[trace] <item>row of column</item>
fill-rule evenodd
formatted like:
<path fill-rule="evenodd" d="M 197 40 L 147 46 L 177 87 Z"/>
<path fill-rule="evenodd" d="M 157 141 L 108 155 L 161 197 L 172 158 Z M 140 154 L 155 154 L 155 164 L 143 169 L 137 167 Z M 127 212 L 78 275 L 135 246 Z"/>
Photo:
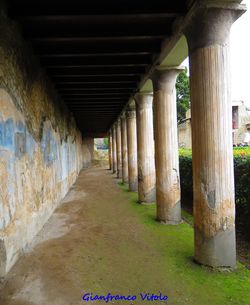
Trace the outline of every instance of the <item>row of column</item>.
<path fill-rule="evenodd" d="M 178 158 L 177 126 L 175 88 L 175 81 L 180 69 L 178 68 L 171 69 L 158 70 L 152 77 L 155 90 L 154 99 L 154 121 L 153 118 L 153 94 L 149 93 L 139 93 L 135 95 L 135 100 L 121 116 L 114 125 L 110 133 L 109 142 L 112 143 L 112 149 L 110 145 L 110 153 L 114 157 L 110 158 L 110 169 L 117 174 L 117 178 L 122 178 L 123 182 L 129 184 L 129 191 L 138 191 L 138 202 L 145 204 L 157 201 L 157 219 L 161 222 L 170 224 L 175 224 L 181 222 L 180 207 L 180 188 Z"/>
<path fill-rule="evenodd" d="M 193 176 L 195 250 L 195 260 L 202 264 L 217 267 L 234 267 L 236 262 L 235 239 L 235 223 L 234 184 L 231 130 L 231 87 L 229 69 L 228 46 L 230 26 L 243 11 L 232 8 L 204 7 L 193 15 L 192 19 L 185 29 L 185 33 L 189 48 L 191 82 L 192 144 Z M 180 67 L 157 67 L 151 77 L 153 85 L 153 93 L 139 93 L 134 96 L 135 100 L 115 123 L 110 133 L 110 145 L 112 144 L 112 153 L 110 148 L 110 167 L 124 183 L 128 183 L 130 192 L 138 190 L 139 202 L 148 204 L 156 200 L 157 212 L 157 220 L 166 224 L 179 224 L 181 220 L 180 185 L 178 154 L 177 124 L 175 83 Z"/>

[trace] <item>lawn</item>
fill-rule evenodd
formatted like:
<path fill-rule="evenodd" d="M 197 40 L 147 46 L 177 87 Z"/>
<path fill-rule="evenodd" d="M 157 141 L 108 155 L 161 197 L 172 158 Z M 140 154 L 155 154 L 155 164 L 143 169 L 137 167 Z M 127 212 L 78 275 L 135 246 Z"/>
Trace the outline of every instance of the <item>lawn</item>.
<path fill-rule="evenodd" d="M 193 262 L 194 245 L 193 236 L 194 234 L 192 226 L 185 221 L 181 224 L 177 226 L 163 225 L 159 223 L 155 220 L 156 210 L 155 204 L 149 206 L 143 205 L 137 203 L 137 193 L 129 193 L 126 185 L 118 183 L 120 188 L 125 192 L 131 208 L 149 232 L 151 237 L 151 241 L 161 254 L 161 264 L 168 278 L 175 284 L 177 291 L 179 287 L 184 294 L 179 298 L 186 298 L 186 304 L 191 304 L 190 299 L 197 299 L 197 304 L 204 305 L 250 305 L 250 270 L 247 270 L 242 264 L 238 263 L 236 270 L 213 270 L 210 268 L 198 265 Z M 184 212 L 183 216 L 188 222 L 192 222 L 192 218 L 188 213 Z"/>

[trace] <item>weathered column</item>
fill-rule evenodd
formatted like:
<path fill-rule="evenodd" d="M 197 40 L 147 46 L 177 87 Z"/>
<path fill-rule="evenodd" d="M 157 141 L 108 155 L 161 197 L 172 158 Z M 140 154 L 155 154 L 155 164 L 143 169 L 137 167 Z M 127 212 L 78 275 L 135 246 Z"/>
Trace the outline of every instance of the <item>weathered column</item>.
<path fill-rule="evenodd" d="M 119 117 L 116 123 L 116 143 L 117 161 L 117 178 L 122 178 L 122 164 L 121 147 L 121 121 Z"/>
<path fill-rule="evenodd" d="M 134 192 L 138 190 L 138 176 L 137 155 L 137 144 L 136 123 L 136 115 L 135 104 L 131 104 L 128 108 L 126 114 L 127 136 L 128 161 L 128 178 L 129 190 Z"/>
<path fill-rule="evenodd" d="M 150 203 L 155 201 L 155 172 L 154 149 L 153 126 L 152 103 L 153 95 L 148 93 L 139 93 L 135 95 L 136 105 L 136 111 L 137 133 L 137 140 L 138 162 L 138 201 L 142 203 Z"/>
<path fill-rule="evenodd" d="M 236 262 L 235 239 L 235 215 L 232 140 L 231 87 L 229 67 L 229 58 L 228 54 L 230 26 L 243 12 L 239 6 L 232 5 L 227 7 L 225 3 L 220 9 L 218 1 L 214 7 L 203 5 L 193 16 L 185 31 L 189 47 L 191 82 L 190 86 L 191 90 L 192 136 L 194 206 L 195 236 L 195 260 L 200 263 L 214 267 L 234 267 Z"/>
<path fill-rule="evenodd" d="M 175 84 L 177 76 L 182 69 L 177 67 L 167 68 L 160 67 L 155 70 L 152 76 L 154 95 L 153 105 L 154 109 L 155 160 L 156 172 L 156 193 L 157 215 L 157 220 L 164 223 L 171 224 L 176 224 L 180 223 L 181 219 L 180 190 L 179 165 L 178 150 L 177 125 L 176 96 Z"/>
<path fill-rule="evenodd" d="M 121 136 L 122 154 L 122 179 L 123 183 L 128 183 L 128 163 L 127 144 L 127 131 L 126 120 L 126 116 L 124 112 L 123 115 L 121 117 Z"/>
<path fill-rule="evenodd" d="M 112 156 L 112 134 L 111 129 L 108 133 L 108 141 L 109 157 L 109 169 L 112 170 L 113 163 Z"/>
<path fill-rule="evenodd" d="M 115 123 L 112 127 L 112 151 L 113 161 L 112 159 L 113 163 L 112 165 L 113 171 L 113 173 L 116 173 L 117 165 L 117 161 L 116 146 L 116 130 Z"/>

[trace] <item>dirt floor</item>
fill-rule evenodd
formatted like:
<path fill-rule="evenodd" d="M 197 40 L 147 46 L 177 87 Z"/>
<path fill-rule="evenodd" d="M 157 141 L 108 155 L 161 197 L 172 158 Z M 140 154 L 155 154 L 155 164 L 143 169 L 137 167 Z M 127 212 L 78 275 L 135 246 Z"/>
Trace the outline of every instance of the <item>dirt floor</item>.
<path fill-rule="evenodd" d="M 193 244 L 193 232 L 191 226 L 185 223 L 177 227 L 160 225 L 154 221 L 154 207 L 139 205 L 136 201 L 136 194 L 127 193 L 125 188 L 121 189 L 117 183 L 117 179 L 106 168 L 95 167 L 81 171 L 76 182 L 60 206 L 53 215 L 21 259 L 14 266 L 4 281 L 0 285 L 0 305 L 69 305 L 92 304 L 108 304 L 104 301 L 97 301 L 89 302 L 82 300 L 82 296 L 87 293 L 106 295 L 110 292 L 113 295 L 135 295 L 138 300 L 130 301 L 111 300 L 109 304 L 135 304 L 212 305 L 250 305 L 250 298 L 247 288 L 250 288 L 250 272 L 241 266 L 234 272 L 226 274 L 222 272 L 215 273 L 205 268 L 195 265 L 192 260 Z M 158 296 L 160 292 L 168 297 L 168 301 L 141 301 L 140 293 L 153 293 Z"/>

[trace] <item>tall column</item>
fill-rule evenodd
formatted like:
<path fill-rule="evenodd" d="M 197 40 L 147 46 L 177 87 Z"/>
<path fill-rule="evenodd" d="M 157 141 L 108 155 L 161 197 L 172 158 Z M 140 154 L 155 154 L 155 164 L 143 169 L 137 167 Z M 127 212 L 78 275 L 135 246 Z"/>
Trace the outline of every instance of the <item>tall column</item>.
<path fill-rule="evenodd" d="M 177 67 L 175 68 L 164 68 L 160 67 L 153 73 L 152 78 L 154 93 L 153 108 L 154 106 L 154 124 L 155 146 L 156 183 L 157 220 L 163 223 L 172 224 L 176 224 L 180 223 L 181 219 L 180 190 L 179 165 L 178 150 L 177 125 L 176 96 L 175 84 L 177 76 L 181 69 Z"/>
<path fill-rule="evenodd" d="M 116 145 L 116 130 L 115 123 L 112 127 L 112 151 L 113 161 L 112 159 L 113 163 L 112 165 L 113 171 L 113 173 L 116 173 L 117 165 L 117 160 Z"/>
<path fill-rule="evenodd" d="M 135 95 L 136 105 L 136 111 L 137 133 L 138 166 L 138 201 L 142 203 L 150 203 L 155 201 L 155 172 L 154 149 L 153 126 L 152 101 L 153 95 L 148 93 L 139 93 Z"/>
<path fill-rule="evenodd" d="M 113 163 L 112 156 L 112 134 L 111 129 L 108 133 L 108 142 L 109 158 L 109 169 L 112 170 Z"/>
<path fill-rule="evenodd" d="M 122 154 L 122 179 L 123 183 L 128 183 L 128 163 L 127 144 L 127 130 L 126 121 L 126 117 L 125 112 L 121 117 L 121 136 Z"/>
<path fill-rule="evenodd" d="M 221 9 L 218 2 L 215 7 L 211 7 L 211 1 L 209 6 L 203 5 L 193 16 L 185 31 L 188 42 L 190 61 L 191 83 L 192 143 L 193 165 L 194 216 L 195 228 L 195 260 L 200 263 L 214 267 L 234 267 L 236 262 L 235 239 L 235 214 L 234 191 L 234 181 L 232 143 L 231 87 L 228 57 L 230 25 L 242 14 L 242 6 L 228 6 L 224 3 Z"/>
<path fill-rule="evenodd" d="M 119 117 L 116 123 L 116 142 L 117 162 L 117 178 L 122 178 L 122 165 L 121 148 L 121 121 Z"/>
<path fill-rule="evenodd" d="M 138 176 L 137 155 L 137 143 L 136 122 L 136 115 L 135 104 L 133 104 L 128 107 L 126 114 L 127 136 L 128 159 L 128 178 L 129 190 L 134 192 L 138 190 Z"/>

